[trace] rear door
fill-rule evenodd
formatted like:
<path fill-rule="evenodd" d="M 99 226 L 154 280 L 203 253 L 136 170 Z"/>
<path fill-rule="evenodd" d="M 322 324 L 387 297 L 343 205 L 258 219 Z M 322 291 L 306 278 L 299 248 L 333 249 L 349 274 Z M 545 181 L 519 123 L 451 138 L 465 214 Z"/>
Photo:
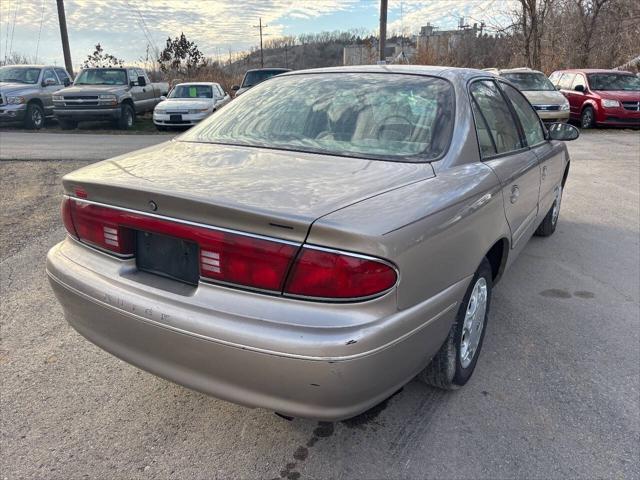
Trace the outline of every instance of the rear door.
<path fill-rule="evenodd" d="M 538 203 L 541 175 L 537 157 L 526 145 L 518 121 L 515 117 L 509 104 L 493 79 L 472 82 L 470 89 L 476 127 L 481 154 L 484 163 L 494 170 L 502 185 L 506 217 L 510 227 L 512 236 L 511 247 L 515 248 L 528 239 L 528 234 L 535 224 L 538 214 Z"/>
<path fill-rule="evenodd" d="M 564 150 L 560 145 L 555 145 L 546 139 L 544 128 L 540 119 L 533 108 L 527 100 L 518 90 L 507 84 L 501 82 L 500 84 L 507 97 L 510 101 L 522 128 L 527 145 L 538 158 L 541 170 L 541 177 L 539 201 L 539 209 L 541 217 L 550 209 L 556 196 L 559 195 L 563 176 L 565 163 Z"/>

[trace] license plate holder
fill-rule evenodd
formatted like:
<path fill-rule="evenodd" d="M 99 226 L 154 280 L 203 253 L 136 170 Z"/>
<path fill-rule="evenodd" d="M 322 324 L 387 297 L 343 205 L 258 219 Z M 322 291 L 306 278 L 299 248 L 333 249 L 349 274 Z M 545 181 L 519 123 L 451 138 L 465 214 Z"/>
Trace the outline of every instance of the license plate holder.
<path fill-rule="evenodd" d="M 182 115 L 180 114 L 178 115 L 170 115 L 170 121 L 173 122 L 181 122 L 182 120 Z"/>
<path fill-rule="evenodd" d="M 179 238 L 143 231 L 136 231 L 136 262 L 138 270 L 145 271 L 193 285 L 197 285 L 199 277 L 199 253 L 197 244 Z"/>

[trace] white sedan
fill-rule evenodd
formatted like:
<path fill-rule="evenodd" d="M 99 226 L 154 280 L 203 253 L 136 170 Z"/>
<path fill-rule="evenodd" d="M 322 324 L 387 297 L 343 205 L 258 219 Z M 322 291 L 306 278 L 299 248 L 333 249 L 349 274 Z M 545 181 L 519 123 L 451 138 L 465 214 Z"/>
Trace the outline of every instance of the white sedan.
<path fill-rule="evenodd" d="M 169 93 L 167 97 L 161 97 L 161 102 L 154 108 L 153 119 L 154 123 L 160 131 L 171 127 L 189 127 L 195 125 L 229 101 L 230 97 L 218 83 L 209 82 L 178 83 Z"/>

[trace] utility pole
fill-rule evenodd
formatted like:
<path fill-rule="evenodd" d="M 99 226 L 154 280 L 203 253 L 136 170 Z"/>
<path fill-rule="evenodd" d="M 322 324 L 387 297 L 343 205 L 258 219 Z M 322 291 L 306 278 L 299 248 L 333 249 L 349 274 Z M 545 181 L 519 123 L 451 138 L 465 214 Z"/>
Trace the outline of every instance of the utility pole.
<path fill-rule="evenodd" d="M 57 7 L 59 22 L 61 37 L 66 69 L 70 76 L 73 77 L 74 76 L 71 58 L 66 22 L 66 19 L 64 5 L 64 0 L 57 0 Z"/>
<path fill-rule="evenodd" d="M 288 68 L 287 50 L 287 45 L 285 43 L 284 47 L 285 57 L 285 68 Z"/>
<path fill-rule="evenodd" d="M 380 0 L 380 5 L 379 38 L 379 63 L 384 62 L 386 57 L 385 56 L 386 31 L 387 27 L 387 12 L 388 0 Z"/>
<path fill-rule="evenodd" d="M 267 28 L 269 26 L 267 25 L 262 26 L 261 18 L 259 18 L 259 25 L 255 25 L 252 27 L 257 28 L 259 28 L 260 36 L 260 50 L 261 68 L 264 68 L 263 47 L 263 28 Z"/>

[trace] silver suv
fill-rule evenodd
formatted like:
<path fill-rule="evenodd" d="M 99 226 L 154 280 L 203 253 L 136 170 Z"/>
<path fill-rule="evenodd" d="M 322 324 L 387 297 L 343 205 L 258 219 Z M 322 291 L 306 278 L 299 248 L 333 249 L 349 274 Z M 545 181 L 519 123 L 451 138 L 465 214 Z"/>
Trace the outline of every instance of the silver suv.
<path fill-rule="evenodd" d="M 30 65 L 10 65 L 0 67 L 0 123 L 22 122 L 27 129 L 39 129 L 44 126 L 45 118 L 53 116 L 52 94 L 71 84 L 71 79 L 68 73 L 63 68 L 56 66 Z"/>

